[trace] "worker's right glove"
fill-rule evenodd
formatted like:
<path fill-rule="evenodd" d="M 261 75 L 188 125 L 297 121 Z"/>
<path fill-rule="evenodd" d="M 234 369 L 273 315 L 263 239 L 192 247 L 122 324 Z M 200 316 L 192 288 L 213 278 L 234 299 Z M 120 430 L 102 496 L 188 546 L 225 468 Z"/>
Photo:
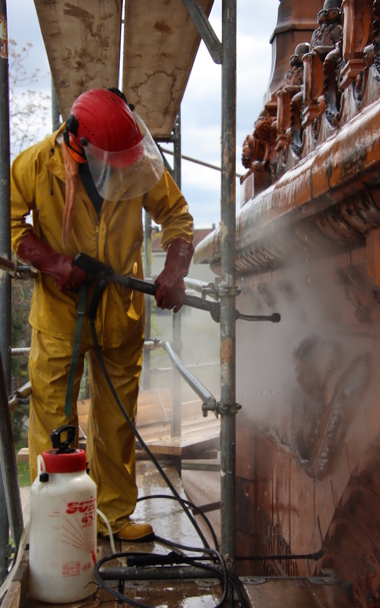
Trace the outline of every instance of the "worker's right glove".
<path fill-rule="evenodd" d="M 194 250 L 192 243 L 181 238 L 177 238 L 168 245 L 164 269 L 160 274 L 155 281 L 157 288 L 155 297 L 158 306 L 162 309 L 170 309 L 174 308 L 174 312 L 178 312 L 182 306 L 186 298 L 185 287 L 183 277 L 187 275 Z"/>
<path fill-rule="evenodd" d="M 48 273 L 56 284 L 59 290 L 63 292 L 77 290 L 80 286 L 87 278 L 86 273 L 81 269 L 73 265 L 74 256 L 70 257 L 58 253 L 33 233 L 31 232 L 24 237 L 19 246 L 17 253 L 17 257 L 24 262 L 32 266 L 43 273 Z"/>

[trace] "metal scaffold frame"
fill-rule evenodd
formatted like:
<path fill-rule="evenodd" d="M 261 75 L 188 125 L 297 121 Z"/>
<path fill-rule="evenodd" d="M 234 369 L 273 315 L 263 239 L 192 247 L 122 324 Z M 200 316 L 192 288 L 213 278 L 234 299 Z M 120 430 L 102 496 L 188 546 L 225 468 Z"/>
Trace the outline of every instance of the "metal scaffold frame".
<path fill-rule="evenodd" d="M 235 542 L 235 480 L 236 458 L 236 416 L 238 409 L 236 402 L 236 314 L 235 299 L 238 293 L 236 286 L 235 252 L 236 230 L 236 31 L 237 9 L 236 0 L 222 0 L 222 43 L 218 40 L 198 0 L 182 0 L 190 15 L 214 62 L 222 65 L 221 182 L 221 227 L 223 234 L 221 250 L 221 281 L 218 287 L 218 295 L 220 299 L 220 367 L 221 402 L 217 405 L 221 418 L 221 552 L 226 564 L 227 571 L 232 574 L 235 572 L 236 559 Z M 180 167 L 181 151 L 175 147 L 174 158 L 174 168 Z M 176 329 L 174 324 L 174 342 L 180 341 L 180 318 Z M 180 353 L 177 346 L 177 355 L 180 360 Z M 174 405 L 173 411 L 179 410 Z M 180 188 L 180 182 L 175 178 Z"/>
<path fill-rule="evenodd" d="M 11 554 L 9 544 L 9 527 L 11 532 L 13 541 L 17 547 L 20 542 L 23 529 L 23 520 L 20 494 L 17 478 L 17 469 L 15 449 L 12 434 L 10 411 L 8 405 L 8 397 L 11 387 L 11 278 L 8 271 L 1 270 L 0 293 L 0 439 L 0 466 L 1 470 L 0 489 L 0 584 L 7 574 L 8 560 Z M 10 215 L 10 141 L 9 118 L 9 88 L 7 38 L 1 40 L 0 71 L 1 92 L 0 97 L 0 250 L 3 257 L 11 260 Z M 7 17 L 6 0 L 0 0 L 0 19 L 3 23 L 2 38 L 6 31 Z"/>
<path fill-rule="evenodd" d="M 234 573 L 236 564 L 235 537 L 235 508 L 236 414 L 238 410 L 236 402 L 236 321 L 235 299 L 237 294 L 235 260 L 236 222 L 236 27 L 237 9 L 236 0 L 222 0 L 222 43 L 218 40 L 198 0 L 182 0 L 208 49 L 214 62 L 222 65 L 222 100 L 221 190 L 221 228 L 223 235 L 221 251 L 221 281 L 218 287 L 218 295 L 220 299 L 220 366 L 221 402 L 217 405 L 221 418 L 221 550 L 228 572 Z"/>
<path fill-rule="evenodd" d="M 235 262 L 236 196 L 236 0 L 222 0 L 222 43 L 218 40 L 198 0 L 182 0 L 207 47 L 214 61 L 222 66 L 222 86 L 221 207 L 221 228 L 223 235 L 221 251 L 221 281 L 218 287 L 218 295 L 220 299 L 220 367 L 221 401 L 218 405 L 221 421 L 221 549 L 229 574 L 235 573 L 235 472 L 236 396 L 236 364 L 235 299 L 237 294 Z M 0 394 L 0 461 L 2 474 L 0 484 L 0 575 L 7 560 L 8 534 L 8 518 L 10 523 L 13 540 L 18 545 L 23 528 L 21 504 L 17 481 L 17 473 L 14 446 L 6 436 L 11 425 L 6 388 Z M 10 237 L 9 115 L 8 72 L 8 59 L 2 56 L 0 60 L 1 80 L 0 110 L 1 122 L 0 149 L 1 160 L 0 255 L 11 260 Z M 9 272 L 1 271 L 0 297 L 2 303 L 0 323 L 0 345 L 4 363 L 4 383 L 10 391 L 10 365 L 11 289 Z M 174 178 L 181 187 L 181 156 L 180 123 L 177 119 L 174 132 Z M 180 358 L 178 347 L 181 341 L 180 318 L 175 316 L 173 336 L 177 354 Z M 0 13 L 6 17 L 6 0 L 0 0 Z M 178 434 L 178 420 L 174 420 L 173 432 Z M 145 229 L 149 235 L 150 226 L 146 220 Z M 13 477 L 13 490 L 9 481 Z"/>
<path fill-rule="evenodd" d="M 235 548 L 235 500 L 236 438 L 236 324 L 235 299 L 237 294 L 235 260 L 236 222 L 236 0 L 223 0 L 222 8 L 222 169 L 221 208 L 221 228 L 224 235 L 221 248 L 221 282 L 219 288 L 219 293 L 221 304 L 221 319 L 220 324 L 221 346 L 220 356 L 221 360 L 221 536 L 221 550 L 228 571 L 234 574 L 236 553 Z"/>
<path fill-rule="evenodd" d="M 156 138 L 156 142 L 160 149 L 166 169 L 170 172 L 179 189 L 181 189 L 181 113 L 180 109 L 177 115 L 172 133 L 169 139 L 163 138 Z M 180 378 L 173 367 L 172 379 L 173 395 L 173 413 L 171 425 L 171 437 L 179 437 L 181 434 L 181 385 Z M 181 310 L 172 315 L 172 345 L 180 359 L 182 350 L 182 341 L 181 322 L 182 316 Z M 150 253 L 151 245 L 150 235 L 151 231 L 151 223 L 148 215 L 145 211 L 144 231 L 145 235 L 144 242 L 144 273 L 146 277 L 151 275 Z M 173 170 L 170 166 L 166 159 L 160 146 L 160 143 L 173 143 Z M 144 353 L 144 388 L 150 388 L 150 354 Z M 150 298 L 146 298 L 146 325 L 145 327 L 146 335 L 150 337 L 151 325 L 151 302 Z"/>

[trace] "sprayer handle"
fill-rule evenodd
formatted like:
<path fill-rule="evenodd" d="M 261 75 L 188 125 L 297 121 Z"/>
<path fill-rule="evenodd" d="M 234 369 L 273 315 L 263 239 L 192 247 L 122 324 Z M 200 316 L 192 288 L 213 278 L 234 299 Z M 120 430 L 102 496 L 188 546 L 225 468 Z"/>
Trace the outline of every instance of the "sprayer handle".
<path fill-rule="evenodd" d="M 75 440 L 76 430 L 75 426 L 71 425 L 64 425 L 52 431 L 51 438 L 53 449 L 59 449 L 60 452 L 64 452 L 69 449 L 70 444 L 72 444 Z M 61 441 L 61 434 L 66 431 L 67 433 L 67 437 L 66 441 Z"/>

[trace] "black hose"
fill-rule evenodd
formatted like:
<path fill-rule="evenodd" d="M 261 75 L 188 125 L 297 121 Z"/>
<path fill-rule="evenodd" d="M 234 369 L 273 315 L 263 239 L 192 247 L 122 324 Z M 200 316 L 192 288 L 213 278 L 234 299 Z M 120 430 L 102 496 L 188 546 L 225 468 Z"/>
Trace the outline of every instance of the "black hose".
<path fill-rule="evenodd" d="M 93 341 L 96 354 L 104 376 L 114 398 L 120 410 L 134 434 L 149 457 L 152 461 L 163 478 L 175 497 L 176 497 L 182 508 L 196 530 L 205 547 L 209 548 L 208 543 L 194 518 L 188 509 L 184 501 L 175 488 L 157 460 L 148 447 L 132 422 L 121 402 L 110 379 L 102 358 L 96 335 L 95 324 L 94 319 L 91 319 L 90 322 Z"/>
<path fill-rule="evenodd" d="M 192 558 L 188 556 L 178 556 L 184 559 L 182 563 L 188 564 L 191 563 L 200 568 L 216 573 L 223 581 L 223 592 L 221 601 L 213 608 L 222 608 L 223 605 L 227 596 L 229 578 L 228 578 L 224 562 L 222 557 L 218 552 L 211 549 L 203 549 L 190 548 L 190 550 L 197 552 L 207 552 L 211 556 L 216 557 L 221 566 L 221 570 L 203 563 L 198 560 L 205 559 L 210 559 L 212 558 Z M 130 552 L 126 553 L 119 553 L 104 557 L 96 564 L 94 571 L 94 575 L 97 583 L 115 597 L 121 601 L 140 608 L 152 608 L 148 606 L 130 598 L 121 593 L 103 581 L 99 571 L 101 566 L 105 563 L 114 559 L 128 558 L 131 554 Z M 180 547 L 180 545 L 159 537 L 155 539 L 165 544 Z M 244 602 L 241 607 L 244 608 Z"/>
<path fill-rule="evenodd" d="M 174 560 L 176 564 L 182 563 L 191 564 L 196 567 L 209 571 L 223 579 L 224 580 L 222 601 L 213 608 L 220 608 L 223 604 L 226 598 L 227 593 L 226 580 L 231 586 L 237 595 L 241 608 L 245 608 L 246 606 L 244 597 L 241 591 L 232 578 L 226 576 L 226 572 L 215 567 L 204 563 L 200 563 L 198 558 L 184 557 L 182 562 L 178 559 Z M 100 566 L 112 559 L 123 557 L 130 558 L 135 555 L 139 556 L 142 554 L 121 553 L 109 556 L 100 560 L 95 569 L 95 579 L 99 585 L 117 598 L 126 603 L 145 608 L 151 608 L 132 599 L 117 591 L 105 583 L 104 582 L 99 572 Z M 230 595 L 230 606 L 233 607 L 233 592 Z M 221 557 L 220 555 L 221 563 L 224 563 Z M 165 544 L 168 544 L 166 540 Z"/>
<path fill-rule="evenodd" d="M 215 532 L 209 520 L 203 511 L 198 507 L 194 504 L 187 500 L 183 499 L 184 503 L 192 509 L 196 511 L 198 515 L 202 517 L 207 525 L 212 536 L 216 551 L 219 551 L 219 547 Z M 137 499 L 137 502 L 141 502 L 146 500 L 155 499 L 165 499 L 176 500 L 175 496 L 166 495 L 162 494 L 155 494 L 157 495 L 144 496 Z"/>
<path fill-rule="evenodd" d="M 90 320 L 91 332 L 95 351 L 101 368 L 107 383 L 114 398 L 121 412 L 135 436 L 147 454 L 154 464 L 173 494 L 173 497 L 164 495 L 162 497 L 177 500 L 186 514 L 204 544 L 203 548 L 188 547 L 172 542 L 160 537 L 155 536 L 155 540 L 178 549 L 202 553 L 206 553 L 211 557 L 207 559 L 217 558 L 221 566 L 221 570 L 209 565 L 203 564 L 197 560 L 196 565 L 207 570 L 209 570 L 221 576 L 223 580 L 223 594 L 221 602 L 213 608 L 222 608 L 226 598 L 229 584 L 233 587 L 238 595 L 242 608 L 245 607 L 244 599 L 240 591 L 232 580 L 228 577 L 223 559 L 219 552 L 210 548 L 207 541 L 190 511 L 186 505 L 190 505 L 202 515 L 210 529 L 216 548 L 218 545 L 216 537 L 208 518 L 201 512 L 199 508 L 193 505 L 179 495 L 168 477 L 155 457 L 149 449 L 129 417 L 117 394 L 106 369 L 97 340 L 94 315 L 92 313 Z M 94 573 L 97 583 L 112 595 L 121 601 L 129 604 L 138 608 L 152 608 L 147 605 L 127 597 L 103 581 L 99 572 L 101 565 L 112 559 L 126 556 L 131 554 L 120 553 L 108 556 L 100 560 L 95 566 Z M 233 603 L 233 592 L 230 596 L 231 607 Z M 207 558 L 198 558 L 199 561 Z M 149 498 L 144 496 L 141 500 Z M 184 560 L 192 558 L 185 557 Z"/>

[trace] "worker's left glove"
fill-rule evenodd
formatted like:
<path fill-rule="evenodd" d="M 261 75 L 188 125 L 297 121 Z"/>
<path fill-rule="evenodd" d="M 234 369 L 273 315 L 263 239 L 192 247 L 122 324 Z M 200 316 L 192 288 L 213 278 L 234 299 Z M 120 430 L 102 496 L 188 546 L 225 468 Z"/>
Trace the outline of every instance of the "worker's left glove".
<path fill-rule="evenodd" d="M 174 312 L 178 312 L 184 303 L 186 296 L 183 277 L 187 276 L 194 249 L 192 243 L 181 238 L 177 238 L 168 245 L 164 269 L 156 280 L 157 290 L 155 295 L 157 304 L 161 309 L 170 309 L 174 308 Z"/>
<path fill-rule="evenodd" d="M 59 253 L 32 232 L 29 232 L 23 239 L 20 244 L 17 253 L 18 258 L 31 265 L 42 273 L 46 273 L 50 275 L 60 291 L 64 292 L 77 290 L 83 282 L 87 280 L 86 273 L 81 269 L 73 265 L 74 256 L 70 257 Z"/>

